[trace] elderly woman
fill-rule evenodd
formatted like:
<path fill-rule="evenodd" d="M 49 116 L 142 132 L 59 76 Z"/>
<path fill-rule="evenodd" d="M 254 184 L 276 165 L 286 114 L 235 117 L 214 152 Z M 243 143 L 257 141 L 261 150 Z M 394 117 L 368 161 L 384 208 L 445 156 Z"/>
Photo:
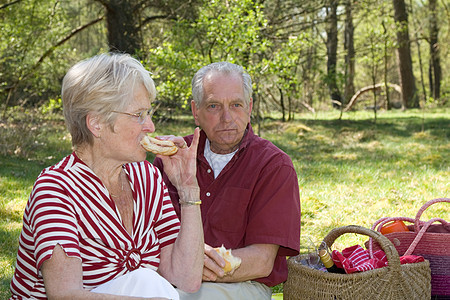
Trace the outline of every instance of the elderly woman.
<path fill-rule="evenodd" d="M 173 286 L 188 292 L 194 292 L 200 287 L 203 267 L 204 243 L 199 204 L 199 189 L 196 177 L 196 158 L 199 130 L 195 130 L 194 143 L 188 148 L 181 149 L 174 155 L 169 157 L 161 156 L 168 176 L 180 192 L 181 222 L 176 216 L 166 187 L 158 170 L 146 160 L 146 152 L 139 143 L 145 134 L 155 132 L 151 105 L 156 93 L 153 81 L 140 62 L 126 54 L 103 54 L 81 62 L 72 67 L 63 80 L 62 95 L 65 119 L 72 138 L 74 152 L 55 165 L 43 170 L 36 181 L 25 210 L 15 273 L 11 285 L 12 299 L 34 298 L 39 299 L 126 299 L 160 297 L 173 299 L 179 297 Z M 178 144 L 181 148 L 183 142 L 182 138 Z"/>

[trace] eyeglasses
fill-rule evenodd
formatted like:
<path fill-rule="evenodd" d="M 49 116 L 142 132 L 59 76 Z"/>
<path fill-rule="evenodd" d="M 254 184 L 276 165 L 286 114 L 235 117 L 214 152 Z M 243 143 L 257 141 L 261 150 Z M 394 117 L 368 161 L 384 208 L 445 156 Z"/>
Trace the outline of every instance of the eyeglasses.
<path fill-rule="evenodd" d="M 138 118 L 138 121 L 140 125 L 144 124 L 147 118 L 148 117 L 152 118 L 152 117 L 159 105 L 156 107 L 151 107 L 150 109 L 146 110 L 136 113 L 123 112 L 115 111 L 111 111 L 115 113 L 123 114 Z"/>

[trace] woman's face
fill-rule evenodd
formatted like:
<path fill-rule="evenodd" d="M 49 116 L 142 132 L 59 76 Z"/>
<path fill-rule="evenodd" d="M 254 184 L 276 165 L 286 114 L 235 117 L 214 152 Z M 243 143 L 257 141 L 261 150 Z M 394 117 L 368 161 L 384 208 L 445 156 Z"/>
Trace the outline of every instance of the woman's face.
<path fill-rule="evenodd" d="M 131 103 L 120 113 L 119 113 L 113 126 L 113 130 L 108 126 L 104 127 L 101 134 L 101 140 L 105 145 L 105 149 L 102 149 L 104 155 L 111 159 L 120 161 L 120 163 L 127 163 L 131 162 L 142 161 L 146 159 L 146 152 L 140 144 L 141 139 L 147 134 L 155 131 L 155 127 L 150 116 L 146 116 L 143 124 L 140 124 L 138 116 L 128 115 L 123 113 L 127 113 L 136 114 L 147 110 L 151 108 L 151 104 L 148 93 L 143 85 L 139 85 L 135 90 Z"/>

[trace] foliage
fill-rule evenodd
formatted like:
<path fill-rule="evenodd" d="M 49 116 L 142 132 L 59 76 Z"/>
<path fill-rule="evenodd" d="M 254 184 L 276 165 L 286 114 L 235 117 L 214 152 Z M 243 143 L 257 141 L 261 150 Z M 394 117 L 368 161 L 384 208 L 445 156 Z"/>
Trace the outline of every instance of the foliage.
<path fill-rule="evenodd" d="M 354 112 L 344 113 L 342 120 L 338 120 L 339 112 L 321 112 L 314 114 L 298 114 L 293 122 L 281 122 L 279 113 L 261 123 L 261 136 L 272 141 L 292 158 L 299 180 L 302 210 L 302 237 L 309 236 L 314 241 L 320 241 L 333 227 L 354 224 L 369 227 L 378 219 L 385 216 L 406 216 L 413 217 L 423 203 L 434 198 L 449 196 L 450 188 L 448 181 L 450 174 L 450 148 L 449 143 L 450 109 L 436 109 L 429 110 L 419 110 L 380 112 L 377 123 L 373 123 L 371 114 L 367 112 Z M 23 210 L 35 179 L 43 168 L 53 164 L 71 152 L 70 140 L 64 128 L 61 114 L 43 115 L 38 112 L 15 109 L 8 111 L 8 122 L 0 123 L 0 137 L 16 137 L 0 142 L 0 229 L 0 299 L 9 298 L 9 283 L 13 274 Z M 181 116 L 170 122 L 161 121 L 156 124 L 157 134 L 176 134 L 185 135 L 193 132 L 195 125 L 191 117 Z M 440 217 L 448 220 L 450 213 L 448 205 L 437 205 L 426 212 L 423 218 Z M 364 242 L 364 238 L 356 235 L 346 235 L 336 241 L 335 247 L 338 248 Z M 276 286 L 273 291 L 282 291 L 282 286 Z M 19 147 L 26 150 L 15 152 Z"/>
<path fill-rule="evenodd" d="M 288 112 L 290 118 L 294 112 L 302 111 L 306 105 L 316 109 L 329 109 L 326 69 L 326 16 L 327 2 L 307 0 L 300 3 L 294 0 L 278 1 L 243 0 L 215 1 L 146 0 L 136 2 L 136 22 L 140 27 L 139 35 L 142 40 L 142 48 L 136 54 L 153 73 L 158 87 L 159 100 L 173 112 L 178 111 L 187 112 L 190 99 L 190 82 L 193 75 L 200 67 L 213 61 L 226 60 L 242 64 L 252 76 L 254 82 L 255 112 L 256 116 L 272 110 Z M 19 105 L 38 106 L 51 99 L 59 98 L 61 80 L 69 67 L 79 60 L 108 50 L 107 11 L 102 1 L 90 0 L 68 1 L 40 0 L 23 0 L 0 5 L 0 24 L 2 31 L 0 38 L 0 103 L 3 107 Z M 372 84 L 373 76 L 369 76 L 374 68 L 377 81 L 383 81 L 382 54 L 385 49 L 387 54 L 387 78 L 390 82 L 399 84 L 398 65 L 395 55 L 395 31 L 392 2 L 388 0 L 378 1 L 364 0 L 351 2 L 355 27 L 356 72 L 354 86 L 358 89 Z M 429 63 L 429 14 L 427 5 L 420 1 L 409 1 L 410 32 L 415 76 L 421 82 L 424 92 L 420 94 L 422 103 L 430 92 L 429 78 L 418 73 L 425 73 Z M 442 2 L 438 2 L 437 17 L 439 21 L 439 45 L 442 68 L 441 99 L 436 99 L 436 105 L 445 105 L 450 93 L 448 49 L 449 29 L 445 6 Z M 344 7 L 341 3 L 338 9 L 339 27 L 337 66 L 335 73 L 339 90 L 344 90 L 345 74 L 343 37 Z M 75 30 L 101 17 L 102 21 L 71 35 Z M 281 103 L 281 95 L 287 103 Z M 385 99 L 382 93 L 378 98 Z"/>
<path fill-rule="evenodd" d="M 0 79 L 0 96 L 3 103 L 11 90 L 11 103 L 32 104 L 39 104 L 48 96 L 57 94 L 59 90 L 60 75 L 63 71 L 72 51 L 63 46 L 54 50 L 49 60 L 39 61 L 45 52 L 53 46 L 70 28 L 69 20 L 63 6 L 59 2 L 49 1 L 19 1 L 16 5 L 11 5 L 0 11 L 2 32 L 0 36 Z"/>
<path fill-rule="evenodd" d="M 41 112 L 44 114 L 59 112 L 63 111 L 62 110 L 62 99 L 60 98 L 56 99 L 50 98 L 52 99 L 49 99 L 48 103 L 45 104 L 41 106 Z"/>
<path fill-rule="evenodd" d="M 307 34 L 299 34 L 301 35 L 289 37 L 286 47 L 280 48 L 275 50 L 271 57 L 264 59 L 264 65 L 268 66 L 263 72 L 263 74 L 272 75 L 269 78 L 279 77 L 275 82 L 274 86 L 268 86 L 269 89 L 278 90 L 286 97 L 291 99 L 294 98 L 300 98 L 302 85 L 300 79 L 303 78 L 298 75 L 301 71 L 299 67 L 301 60 L 301 55 L 305 50 L 305 48 L 311 47 L 310 38 Z M 293 107 L 289 106 L 289 113 L 292 113 Z M 285 111 L 281 109 L 284 116 Z M 281 103 L 282 108 L 285 106 Z M 281 94 L 280 96 L 280 102 L 281 100 Z"/>
<path fill-rule="evenodd" d="M 396 41 L 395 38 L 395 27 L 391 18 L 383 14 L 378 15 L 376 14 L 371 14 L 367 11 L 363 11 L 366 17 L 368 22 L 361 24 L 357 27 L 356 41 L 357 43 L 356 47 L 360 49 L 358 63 L 360 63 L 361 76 L 366 80 L 370 82 L 372 80 L 370 74 L 373 66 L 381 68 L 385 48 L 390 59 L 393 55 Z M 381 3 L 382 7 L 379 9 L 388 10 L 385 3 Z M 377 77 L 382 78 L 381 74 Z"/>
<path fill-rule="evenodd" d="M 213 1 L 198 10 L 198 19 L 193 22 L 186 20 L 178 22 L 171 31 L 164 32 L 164 42 L 159 46 L 149 50 L 150 54 L 147 64 L 151 70 L 155 70 L 154 78 L 158 81 L 158 91 L 163 101 L 170 104 L 177 103 L 184 109 L 189 104 L 190 96 L 190 82 L 193 75 L 199 68 L 212 62 L 225 60 L 243 65 L 252 73 L 261 68 L 258 54 L 265 51 L 269 42 L 261 35 L 261 31 L 267 23 L 264 17 L 261 7 L 250 0 L 240 1 L 233 0 L 225 3 L 221 1 Z"/>

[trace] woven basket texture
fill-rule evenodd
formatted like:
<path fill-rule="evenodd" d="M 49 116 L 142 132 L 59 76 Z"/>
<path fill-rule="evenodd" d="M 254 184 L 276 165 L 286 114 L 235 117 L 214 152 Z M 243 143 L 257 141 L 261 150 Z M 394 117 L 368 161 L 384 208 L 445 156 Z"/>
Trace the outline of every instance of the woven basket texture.
<path fill-rule="evenodd" d="M 335 300 L 355 300 L 362 299 L 367 300 L 372 299 L 387 300 L 414 299 L 431 299 L 431 275 L 428 261 L 418 263 L 401 265 L 398 254 L 393 245 L 388 239 L 379 233 L 370 229 L 354 225 L 334 228 L 324 239 L 327 245 L 331 246 L 337 237 L 345 233 L 356 233 L 370 236 L 381 245 L 388 259 L 388 266 L 373 270 L 350 274 L 335 274 L 313 269 L 298 262 L 305 256 L 301 255 L 288 259 L 288 278 L 284 286 L 284 299 L 289 300 L 299 299 L 318 300 L 326 299 Z"/>
<path fill-rule="evenodd" d="M 401 217 L 389 217 L 383 218 L 376 222 L 372 228 L 377 231 L 380 231 L 382 225 L 393 220 L 401 220 L 415 224 L 409 226 L 410 232 L 397 232 L 389 233 L 385 235 L 394 245 L 399 255 L 410 255 L 410 254 L 423 256 L 430 263 L 431 275 L 431 288 L 432 295 L 444 296 L 445 299 L 450 299 L 450 223 L 445 220 L 437 218 L 433 218 L 427 221 L 421 221 L 421 215 L 429 206 L 439 203 L 450 203 L 450 198 L 438 198 L 427 202 L 420 208 L 415 218 Z M 379 249 L 380 245 L 373 243 L 373 247 L 374 251 Z M 370 240 L 367 244 L 370 248 Z"/>

